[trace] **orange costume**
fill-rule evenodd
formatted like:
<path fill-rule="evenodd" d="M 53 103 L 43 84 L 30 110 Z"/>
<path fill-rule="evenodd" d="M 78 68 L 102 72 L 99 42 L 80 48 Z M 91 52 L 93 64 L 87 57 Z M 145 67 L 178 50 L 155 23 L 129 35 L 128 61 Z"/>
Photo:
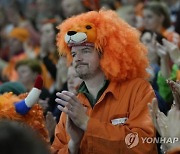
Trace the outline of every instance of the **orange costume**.
<path fill-rule="evenodd" d="M 92 11 L 90 12 L 73 17 L 67 20 L 59 26 L 60 32 L 57 37 L 57 44 L 59 48 L 59 52 L 66 55 L 69 63 L 71 63 L 72 59 L 70 50 L 73 45 L 77 46 L 80 45 L 90 46 L 94 45 L 96 51 L 100 53 L 101 56 L 100 61 L 100 66 L 106 77 L 109 82 L 109 84 L 95 104 L 93 108 L 91 106 L 89 100 L 84 93 L 79 93 L 77 97 L 84 106 L 87 107 L 87 114 L 89 118 L 88 124 L 79 148 L 79 153 L 84 154 L 92 153 L 93 154 L 126 154 L 139 153 L 144 154 L 149 153 L 153 154 L 157 153 L 155 144 L 143 142 L 142 138 L 155 137 L 155 130 L 148 112 L 147 103 L 151 102 L 152 98 L 155 97 L 153 90 L 150 85 L 146 80 L 148 76 L 146 69 L 148 66 L 148 62 L 146 54 L 147 53 L 146 49 L 139 40 L 139 33 L 133 28 L 123 21 L 112 11 Z M 66 114 L 62 113 L 60 120 L 56 127 L 55 134 L 55 139 L 52 145 L 52 152 L 59 154 L 68 154 L 68 144 L 70 137 L 66 131 Z"/>
<path fill-rule="evenodd" d="M 30 126 L 35 130 L 47 141 L 49 141 L 49 138 L 47 130 L 45 126 L 45 120 L 43 115 L 43 111 L 39 104 L 35 104 L 29 112 L 25 115 L 18 114 L 15 109 L 14 105 L 15 103 L 20 101 L 26 98 L 27 94 L 22 94 L 18 96 L 14 94 L 11 92 L 8 93 L 4 93 L 3 95 L 0 95 L 0 119 L 7 119 L 17 121 L 24 123 L 25 123 Z"/>
<path fill-rule="evenodd" d="M 7 65 L 8 66 L 5 66 L 2 73 L 4 77 L 11 81 L 17 81 L 18 79 L 18 75 L 16 69 L 15 71 L 15 67 L 17 63 L 18 62 L 22 60 L 27 59 L 29 58 L 27 52 L 25 51 L 23 51 L 17 55 L 13 55 L 10 59 Z M 23 44 L 24 42 L 28 41 L 29 37 L 29 32 L 24 28 L 14 28 L 10 33 L 9 37 L 12 38 L 14 38 L 18 40 Z M 44 81 L 44 87 L 48 89 L 52 86 L 54 81 L 53 80 L 50 75 L 49 73 L 48 75 L 48 71 L 47 69 L 43 63 L 41 63 L 42 72 L 42 76 Z M 37 55 L 39 51 L 37 47 L 35 51 L 36 56 Z"/>
<path fill-rule="evenodd" d="M 154 95 L 153 91 L 149 84 L 145 81 L 141 79 L 134 79 L 134 80 L 126 82 L 119 84 L 115 82 L 111 82 L 110 84 L 98 101 L 92 109 L 88 100 L 83 94 L 79 94 L 78 97 L 79 99 L 87 109 L 87 113 L 90 117 L 88 124 L 87 130 L 84 135 L 80 148 L 80 153 L 83 154 L 93 153 L 96 154 L 120 154 L 118 153 L 126 154 L 139 153 L 144 154 L 152 152 L 152 154 L 156 153 L 156 145 L 144 143 L 142 144 L 141 137 L 155 137 L 155 131 L 152 124 L 151 119 L 148 114 L 147 102 L 150 102 Z M 53 144 L 53 148 L 57 150 L 59 154 L 63 153 L 64 154 L 68 154 L 68 149 L 67 145 L 70 138 L 66 131 L 65 124 L 66 126 L 66 116 L 63 112 L 60 121 L 56 128 L 55 139 Z M 138 145 L 132 148 L 128 148 L 128 146 L 125 142 L 125 136 L 128 134 L 134 132 L 138 133 L 139 141 Z M 128 118 L 126 122 L 123 124 L 112 125 L 112 120 L 118 118 Z"/>

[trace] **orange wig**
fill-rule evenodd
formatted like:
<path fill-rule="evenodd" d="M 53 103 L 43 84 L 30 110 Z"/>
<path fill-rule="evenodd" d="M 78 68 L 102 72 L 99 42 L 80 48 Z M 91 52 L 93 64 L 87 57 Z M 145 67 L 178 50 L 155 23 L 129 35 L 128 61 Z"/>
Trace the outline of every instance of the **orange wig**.
<path fill-rule="evenodd" d="M 4 95 L 0 95 L 0 119 L 7 119 L 17 121 L 24 123 L 28 125 L 38 132 L 46 141 L 50 141 L 49 140 L 48 132 L 45 126 L 45 121 L 42 108 L 37 104 L 34 105 L 31 109 L 26 115 L 22 115 L 16 112 L 16 110 L 14 106 L 15 103 L 18 102 L 23 99 L 28 95 L 26 94 L 16 95 L 11 92 L 7 93 L 2 94 Z"/>
<path fill-rule="evenodd" d="M 60 31 L 57 36 L 57 44 L 60 55 L 66 55 L 69 63 L 72 63 L 72 58 L 70 50 L 71 50 L 67 43 L 66 44 L 65 37 L 69 30 L 70 31 L 85 32 L 83 33 L 88 34 L 90 38 L 86 40 L 93 43 L 98 52 L 102 52 L 102 56 L 100 62 L 101 68 L 105 74 L 106 78 L 110 80 L 114 80 L 120 82 L 122 81 L 140 77 L 143 78 L 148 78 L 148 74 L 145 69 L 148 67 L 147 50 L 144 45 L 140 42 L 139 37 L 140 35 L 138 31 L 127 24 L 127 23 L 120 19 L 116 13 L 112 11 L 106 11 L 100 10 L 99 12 L 95 11 L 92 11 L 75 16 L 70 18 L 66 20 L 58 27 Z M 87 31 L 83 28 L 88 25 L 92 25 L 92 29 L 87 28 Z M 92 31 L 93 30 L 92 34 L 88 31 Z"/>

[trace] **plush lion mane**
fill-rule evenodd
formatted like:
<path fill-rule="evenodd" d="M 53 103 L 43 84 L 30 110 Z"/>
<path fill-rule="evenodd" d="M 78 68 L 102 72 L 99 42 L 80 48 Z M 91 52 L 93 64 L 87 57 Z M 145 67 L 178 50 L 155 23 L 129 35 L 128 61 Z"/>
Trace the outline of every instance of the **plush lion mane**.
<path fill-rule="evenodd" d="M 28 94 L 22 94 L 18 96 L 13 94 L 12 92 L 8 92 L 10 93 L 5 93 L 2 95 L 0 95 L 0 119 L 7 119 L 16 121 L 24 123 L 28 125 L 38 132 L 47 142 L 49 140 L 48 135 L 47 129 L 45 127 L 45 122 L 43 114 L 43 111 L 41 107 L 37 104 L 34 105 L 26 115 L 21 115 L 15 111 L 14 103 L 18 102 L 24 99 L 27 95 Z"/>
<path fill-rule="evenodd" d="M 81 14 L 77 16 L 72 17 L 66 20 L 57 28 L 61 31 L 57 35 L 57 44 L 60 55 L 67 55 L 68 64 L 72 62 L 72 57 L 70 52 L 70 48 L 67 45 L 64 39 L 66 33 L 71 29 L 73 25 L 77 25 L 83 23 L 92 23 L 97 30 L 97 35 L 95 43 L 95 47 L 98 51 L 102 52 L 102 56 L 100 62 L 101 68 L 109 80 L 123 81 L 125 80 L 132 79 L 140 77 L 142 78 L 146 78 L 150 75 L 145 71 L 149 64 L 147 57 L 147 50 L 143 44 L 141 43 L 139 38 L 140 34 L 136 29 L 130 26 L 124 21 L 118 17 L 116 13 L 112 11 L 106 11 L 100 10 L 99 12 L 95 11 L 89 11 L 91 12 Z"/>

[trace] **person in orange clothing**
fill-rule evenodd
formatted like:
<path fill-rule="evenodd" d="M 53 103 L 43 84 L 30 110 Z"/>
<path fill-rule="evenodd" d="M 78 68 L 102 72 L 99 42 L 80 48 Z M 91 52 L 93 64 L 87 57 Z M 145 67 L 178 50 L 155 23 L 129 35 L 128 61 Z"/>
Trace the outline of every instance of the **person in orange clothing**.
<path fill-rule="evenodd" d="M 60 104 L 58 107 L 62 112 L 60 120 L 55 129 L 55 139 L 52 145 L 52 152 L 58 154 L 76 153 L 85 154 L 91 153 L 94 154 L 129 154 L 136 153 L 143 154 L 148 153 L 157 154 L 156 144 L 143 142 L 141 138 L 151 137 L 155 137 L 155 130 L 148 111 L 147 103 L 151 101 L 155 96 L 152 88 L 146 80 L 148 76 L 146 69 L 148 66 L 147 53 L 146 49 L 139 39 L 139 33 L 133 28 L 119 18 L 115 12 L 111 11 L 104 11 L 102 10 L 98 12 L 93 11 L 69 18 L 59 26 L 60 31 L 57 36 L 57 43 L 60 54 L 66 55 L 69 63 L 72 62 L 78 75 L 83 81 L 79 88 L 77 96 L 69 91 L 58 92 L 56 102 Z"/>
<path fill-rule="evenodd" d="M 17 27 L 17 28 L 12 29 L 12 30 L 9 35 L 9 49 L 10 51 L 9 56 L 9 60 L 8 64 L 3 70 L 3 76 L 8 78 L 11 81 L 16 81 L 18 77 L 17 78 L 17 74 L 15 70 L 15 64 L 19 61 L 24 59 L 28 57 L 27 56 L 24 50 L 23 43 L 27 41 L 29 37 L 29 33 L 26 29 Z"/>
<path fill-rule="evenodd" d="M 18 74 L 15 68 L 16 65 L 19 61 L 27 59 L 35 59 L 37 53 L 34 52 L 37 52 L 33 49 L 28 48 L 29 34 L 29 33 L 25 28 L 17 27 L 13 29 L 12 30 L 9 35 L 9 49 L 10 47 L 9 61 L 5 67 L 3 68 L 2 72 L 3 80 L 4 78 L 10 81 L 17 81 L 18 79 Z M 44 82 L 44 84 L 45 88 L 49 89 L 52 86 L 53 82 L 53 81 L 47 69 L 43 63 L 41 63 L 42 75 Z"/>

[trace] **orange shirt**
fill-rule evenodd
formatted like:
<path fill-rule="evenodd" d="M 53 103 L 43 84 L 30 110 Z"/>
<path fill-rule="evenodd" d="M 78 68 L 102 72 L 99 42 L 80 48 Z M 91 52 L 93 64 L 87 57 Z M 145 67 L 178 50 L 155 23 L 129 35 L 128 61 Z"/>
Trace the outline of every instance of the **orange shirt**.
<path fill-rule="evenodd" d="M 89 118 L 87 129 L 81 142 L 80 149 L 80 154 L 121 154 L 130 154 L 134 153 L 139 154 L 149 154 L 147 153 L 155 154 L 157 153 L 155 144 L 146 143 L 142 143 L 141 137 L 155 137 L 155 130 L 152 123 L 148 110 L 147 104 L 155 97 L 153 90 L 148 82 L 140 78 L 129 81 L 123 83 L 111 82 L 105 91 L 92 109 L 90 104 L 87 98 L 82 93 L 78 94 L 78 98 L 87 109 L 87 114 L 89 115 L 90 119 Z M 70 136 L 67 134 L 65 126 L 66 126 L 66 114 L 62 113 L 60 120 L 56 127 L 55 134 L 55 139 L 52 145 L 52 151 L 57 154 L 68 154 L 68 141 L 70 140 Z M 125 142 L 125 138 L 127 134 L 132 132 L 136 132 L 139 138 L 139 142 L 136 146 L 132 148 L 128 148 Z M 123 124 L 113 125 L 111 120 L 118 118 L 124 118 L 127 117 L 127 121 Z"/>

